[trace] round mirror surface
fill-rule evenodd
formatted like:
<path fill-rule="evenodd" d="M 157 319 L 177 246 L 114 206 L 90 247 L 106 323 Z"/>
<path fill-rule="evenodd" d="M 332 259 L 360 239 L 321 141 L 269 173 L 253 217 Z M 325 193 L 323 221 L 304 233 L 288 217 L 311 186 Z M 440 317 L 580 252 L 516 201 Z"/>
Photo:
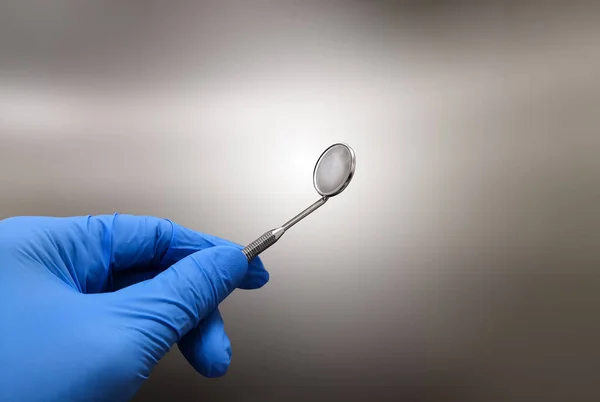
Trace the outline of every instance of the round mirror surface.
<path fill-rule="evenodd" d="M 338 194 L 346 188 L 353 176 L 355 167 L 355 156 L 353 151 L 347 144 L 334 144 L 325 150 L 318 160 L 314 171 L 313 180 L 314 186 L 318 193 L 324 196 L 330 197 Z"/>

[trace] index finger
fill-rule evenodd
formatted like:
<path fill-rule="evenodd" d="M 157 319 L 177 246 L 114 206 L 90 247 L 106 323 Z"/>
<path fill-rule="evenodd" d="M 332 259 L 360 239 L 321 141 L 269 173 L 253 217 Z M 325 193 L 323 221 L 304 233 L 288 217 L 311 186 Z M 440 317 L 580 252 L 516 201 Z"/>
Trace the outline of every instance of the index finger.
<path fill-rule="evenodd" d="M 192 230 L 166 219 L 144 216 L 122 215 L 115 214 L 112 221 L 111 236 L 111 260 L 110 267 L 114 272 L 142 266 L 154 268 L 162 271 L 186 257 L 204 249 L 216 246 L 230 246 L 241 250 L 243 246 L 227 240 L 208 234 Z M 253 289 L 263 286 L 270 278 L 260 258 L 254 258 L 249 264 L 246 277 L 240 287 L 246 289 Z M 107 217 L 94 217 L 98 220 L 104 221 Z"/>

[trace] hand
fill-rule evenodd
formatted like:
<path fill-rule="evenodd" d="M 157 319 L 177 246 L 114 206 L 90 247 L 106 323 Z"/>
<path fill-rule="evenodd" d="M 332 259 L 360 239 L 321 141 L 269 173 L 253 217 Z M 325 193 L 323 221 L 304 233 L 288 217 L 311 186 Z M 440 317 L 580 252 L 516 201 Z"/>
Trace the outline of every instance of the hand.
<path fill-rule="evenodd" d="M 217 305 L 236 288 L 254 289 L 262 286 L 270 279 L 258 257 L 248 264 L 240 246 L 212 236 L 192 231 L 164 219 L 123 215 L 68 218 L 22 217 L 0 220 L 0 401 L 129 400 L 148 377 L 152 368 L 175 343 L 192 366 L 203 375 L 210 377 L 223 375 L 228 368 L 231 354 L 230 344 Z"/>

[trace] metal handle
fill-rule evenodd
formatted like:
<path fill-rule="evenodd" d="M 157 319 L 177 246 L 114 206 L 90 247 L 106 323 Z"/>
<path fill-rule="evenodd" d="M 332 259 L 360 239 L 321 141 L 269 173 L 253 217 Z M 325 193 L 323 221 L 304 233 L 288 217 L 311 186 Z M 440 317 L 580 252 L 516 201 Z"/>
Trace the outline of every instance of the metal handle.
<path fill-rule="evenodd" d="M 282 227 L 275 229 L 271 230 L 265 233 L 256 240 L 251 243 L 241 251 L 246 255 L 248 261 L 252 260 L 253 258 L 257 256 L 272 245 L 282 236 L 285 231 Z"/>
<path fill-rule="evenodd" d="M 257 239 L 244 248 L 242 251 L 246 256 L 248 261 L 252 260 L 255 257 L 274 244 L 285 232 L 288 229 L 310 214 L 325 203 L 328 198 L 324 196 L 300 213 L 280 227 L 269 231 L 265 233 Z"/>

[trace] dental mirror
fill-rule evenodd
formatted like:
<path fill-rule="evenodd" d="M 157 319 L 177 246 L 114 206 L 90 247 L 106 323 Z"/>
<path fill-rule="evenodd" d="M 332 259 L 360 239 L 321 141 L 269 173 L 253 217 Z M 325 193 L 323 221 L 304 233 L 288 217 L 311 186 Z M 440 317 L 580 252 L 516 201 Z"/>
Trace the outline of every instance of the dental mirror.
<path fill-rule="evenodd" d="M 266 232 L 256 240 L 251 243 L 242 250 L 249 261 L 261 253 L 272 245 L 290 228 L 324 204 L 329 198 L 339 194 L 347 187 L 354 174 L 356 164 L 356 160 L 354 152 L 347 144 L 339 143 L 332 145 L 325 150 L 318 159 L 313 172 L 313 184 L 316 190 L 322 197 L 313 204 L 280 227 Z"/>

